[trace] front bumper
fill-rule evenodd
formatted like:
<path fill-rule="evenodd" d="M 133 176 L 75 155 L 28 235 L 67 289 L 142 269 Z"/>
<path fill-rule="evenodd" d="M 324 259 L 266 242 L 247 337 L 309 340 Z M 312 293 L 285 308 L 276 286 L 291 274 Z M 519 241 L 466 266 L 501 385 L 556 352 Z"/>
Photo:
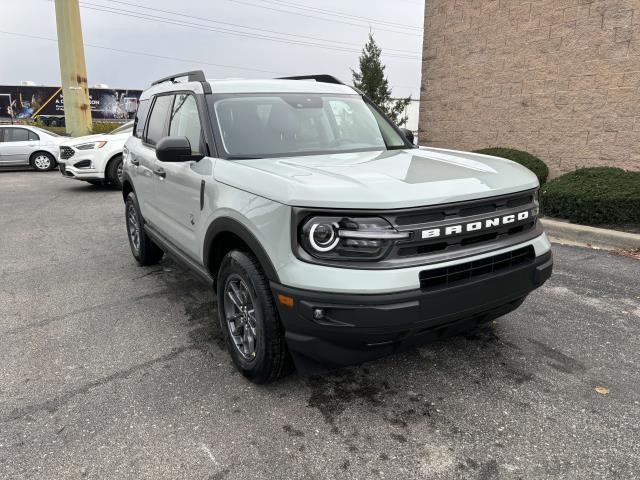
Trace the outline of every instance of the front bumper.
<path fill-rule="evenodd" d="M 508 313 L 518 307 L 529 293 L 543 284 L 551 275 L 553 263 L 551 251 L 513 267 L 444 285 L 397 293 L 373 294 L 349 294 L 306 291 L 271 283 L 272 289 L 285 330 L 289 348 L 299 371 L 306 374 L 376 359 L 399 350 L 412 347 L 455 334 Z M 294 298 L 294 305 L 290 308 L 278 301 L 280 294 Z M 321 318 L 314 318 L 314 312 L 319 309 L 324 313 Z"/>
<path fill-rule="evenodd" d="M 63 177 L 72 179 L 81 180 L 104 180 L 105 176 L 103 171 L 99 171 L 95 169 L 87 168 L 77 168 L 69 164 L 64 163 L 64 161 L 59 161 L 58 163 L 60 171 Z"/>

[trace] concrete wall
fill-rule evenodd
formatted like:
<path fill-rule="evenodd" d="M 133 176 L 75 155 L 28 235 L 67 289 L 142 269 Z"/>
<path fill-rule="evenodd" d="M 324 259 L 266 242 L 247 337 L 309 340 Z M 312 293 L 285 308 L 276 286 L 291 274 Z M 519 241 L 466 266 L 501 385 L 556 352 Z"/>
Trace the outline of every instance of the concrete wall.
<path fill-rule="evenodd" d="M 419 133 L 421 143 L 468 150 L 482 147 L 499 146 L 524 149 L 540 157 L 549 165 L 553 176 L 583 166 L 606 165 L 638 170 L 640 166 L 640 0 L 426 0 Z"/>

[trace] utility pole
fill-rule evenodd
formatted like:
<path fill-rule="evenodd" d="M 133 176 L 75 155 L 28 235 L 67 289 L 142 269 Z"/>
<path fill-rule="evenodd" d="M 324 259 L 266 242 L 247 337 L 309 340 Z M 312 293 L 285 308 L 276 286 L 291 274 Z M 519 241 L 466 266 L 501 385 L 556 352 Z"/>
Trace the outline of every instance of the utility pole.
<path fill-rule="evenodd" d="M 57 27 L 59 56 L 66 128 L 67 132 L 73 136 L 89 135 L 92 126 L 92 120 L 86 70 L 79 4 L 79 0 L 55 0 L 56 21 Z"/>

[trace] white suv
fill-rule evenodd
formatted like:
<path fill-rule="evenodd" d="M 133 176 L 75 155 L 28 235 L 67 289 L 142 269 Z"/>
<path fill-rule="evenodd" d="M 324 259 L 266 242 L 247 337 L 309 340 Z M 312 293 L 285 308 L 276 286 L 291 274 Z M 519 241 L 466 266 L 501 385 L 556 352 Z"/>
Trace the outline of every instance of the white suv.
<path fill-rule="evenodd" d="M 108 133 L 74 138 L 65 142 L 60 145 L 59 165 L 62 175 L 68 178 L 86 181 L 90 183 L 99 183 L 108 182 L 117 188 L 122 188 L 122 152 L 126 141 L 133 133 L 133 122 L 129 122 Z"/>
<path fill-rule="evenodd" d="M 217 291 L 217 314 L 231 355 L 239 371 L 256 383 L 270 382 L 289 371 L 290 360 L 304 373 L 361 362 L 468 329 L 514 310 L 551 275 L 553 261 L 548 240 L 538 220 L 537 178 L 531 171 L 509 160 L 472 153 L 417 147 L 360 92 L 327 75 L 268 80 L 208 80 L 200 70 L 159 80 L 141 95 L 134 133 L 124 150 L 123 193 L 131 253 L 141 265 L 151 265 L 169 253 Z"/>

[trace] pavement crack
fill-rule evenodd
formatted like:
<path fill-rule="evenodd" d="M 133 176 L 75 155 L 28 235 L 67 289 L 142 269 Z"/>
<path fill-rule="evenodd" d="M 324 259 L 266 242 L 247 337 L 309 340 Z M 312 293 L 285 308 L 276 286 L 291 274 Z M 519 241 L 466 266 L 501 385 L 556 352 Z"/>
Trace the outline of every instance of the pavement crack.
<path fill-rule="evenodd" d="M 125 379 L 142 370 L 144 370 L 156 364 L 168 362 L 176 358 L 185 351 L 192 350 L 196 350 L 198 347 L 194 345 L 187 345 L 181 347 L 175 348 L 170 352 L 164 355 L 130 367 L 107 376 L 82 385 L 59 396 L 40 403 L 19 408 L 14 409 L 6 417 L 0 417 L 0 423 L 18 420 L 25 416 L 45 411 L 51 414 L 55 413 L 59 408 L 68 403 L 74 398 L 87 393 L 93 389 L 107 384 L 114 381 Z"/>
<path fill-rule="evenodd" d="M 7 331 L 2 335 L 12 335 L 24 332 L 29 330 L 43 327 L 55 322 L 60 321 L 72 316 L 114 306 L 119 305 L 125 300 L 131 302 L 135 302 L 147 298 L 151 298 L 159 296 L 163 296 L 166 294 L 166 290 L 160 291 L 113 302 L 107 302 L 100 304 L 81 308 L 64 314 L 51 317 L 42 320 L 38 322 L 30 323 Z"/>

